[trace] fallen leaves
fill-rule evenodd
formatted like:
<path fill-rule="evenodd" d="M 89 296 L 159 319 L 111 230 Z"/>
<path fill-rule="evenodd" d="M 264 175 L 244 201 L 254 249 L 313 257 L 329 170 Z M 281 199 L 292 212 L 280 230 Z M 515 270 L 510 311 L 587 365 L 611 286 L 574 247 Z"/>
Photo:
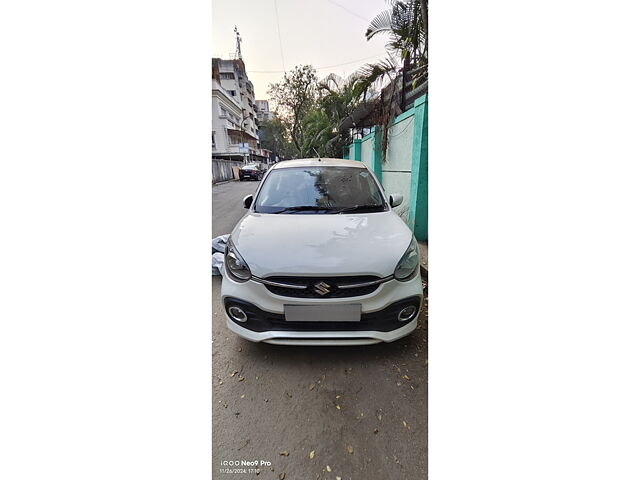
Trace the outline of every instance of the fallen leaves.
<path fill-rule="evenodd" d="M 313 449 L 309 454 L 309 458 L 312 459 L 315 457 L 315 452 Z"/>
<path fill-rule="evenodd" d="M 278 480 L 284 480 L 286 475 L 285 474 L 283 471 L 282 473 L 280 473 L 278 478 L 280 479 Z"/>
<path fill-rule="evenodd" d="M 349 454 L 353 454 L 354 452 L 353 446 L 351 445 L 347 445 L 347 451 Z"/>
<path fill-rule="evenodd" d="M 327 472 L 331 472 L 332 471 L 330 466 L 328 464 L 326 467 Z"/>
<path fill-rule="evenodd" d="M 235 370 L 228 376 L 233 377 L 239 372 L 236 370 Z"/>
<path fill-rule="evenodd" d="M 284 452 L 280 452 L 279 455 L 284 456 L 289 456 L 289 452 L 287 451 L 282 451 Z"/>
<path fill-rule="evenodd" d="M 243 376 L 239 376 L 238 381 L 241 382 L 245 380 L 245 377 Z"/>
<path fill-rule="evenodd" d="M 310 391 L 314 389 L 315 387 L 315 383 L 311 383 L 313 384 L 310 384 L 308 388 L 309 388 Z"/>

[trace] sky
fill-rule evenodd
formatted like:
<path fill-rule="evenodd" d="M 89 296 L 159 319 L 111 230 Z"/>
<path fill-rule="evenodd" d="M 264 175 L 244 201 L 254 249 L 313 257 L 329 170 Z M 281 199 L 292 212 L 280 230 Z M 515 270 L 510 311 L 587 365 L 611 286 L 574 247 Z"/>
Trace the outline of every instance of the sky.
<path fill-rule="evenodd" d="M 235 52 L 235 40 L 234 27 L 237 26 L 242 38 L 242 52 L 249 78 L 254 85 L 257 99 L 268 99 L 267 91 L 269 83 L 277 82 L 282 78 L 283 70 L 291 70 L 295 65 L 310 64 L 317 68 L 320 79 L 332 73 L 346 77 L 363 65 L 386 57 L 385 45 L 387 40 L 384 36 L 375 37 L 368 42 L 364 36 L 371 19 L 389 6 L 385 0 L 212 0 L 213 26 L 212 57 L 228 58 Z"/>

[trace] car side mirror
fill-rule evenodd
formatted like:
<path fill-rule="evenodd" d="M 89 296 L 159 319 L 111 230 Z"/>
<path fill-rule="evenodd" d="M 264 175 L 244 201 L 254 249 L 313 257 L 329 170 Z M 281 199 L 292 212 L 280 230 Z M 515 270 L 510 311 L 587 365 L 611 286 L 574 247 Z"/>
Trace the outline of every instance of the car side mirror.
<path fill-rule="evenodd" d="M 391 206 L 392 207 L 396 207 L 402 204 L 403 200 L 403 195 L 399 194 L 391 194 L 389 198 L 389 202 Z"/>
<path fill-rule="evenodd" d="M 253 201 L 253 195 L 246 195 L 243 200 L 243 204 L 244 208 L 249 209 Z"/>

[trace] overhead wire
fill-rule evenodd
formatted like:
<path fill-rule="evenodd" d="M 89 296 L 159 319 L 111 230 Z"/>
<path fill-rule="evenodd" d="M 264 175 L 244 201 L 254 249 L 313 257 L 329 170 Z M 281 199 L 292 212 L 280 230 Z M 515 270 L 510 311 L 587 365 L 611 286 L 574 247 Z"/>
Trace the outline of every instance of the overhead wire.
<path fill-rule="evenodd" d="M 280 49 L 282 65 L 283 71 L 286 71 L 284 57 L 282 43 L 280 27 L 279 15 L 277 5 L 277 0 L 274 0 L 274 5 L 276 16 L 276 20 L 278 35 Z"/>
<path fill-rule="evenodd" d="M 365 60 L 369 60 L 375 58 L 379 58 L 380 54 L 375 55 L 355 60 L 332 65 L 317 67 L 313 67 L 317 70 L 327 69 L 360 62 Z M 263 71 L 251 70 L 247 70 L 248 73 L 282 73 L 287 71 L 285 70 L 273 70 Z"/>
<path fill-rule="evenodd" d="M 340 4 L 332 0 L 326 0 L 330 3 L 344 10 L 350 14 L 364 21 L 368 24 L 370 23 L 370 19 L 368 19 L 355 12 Z"/>

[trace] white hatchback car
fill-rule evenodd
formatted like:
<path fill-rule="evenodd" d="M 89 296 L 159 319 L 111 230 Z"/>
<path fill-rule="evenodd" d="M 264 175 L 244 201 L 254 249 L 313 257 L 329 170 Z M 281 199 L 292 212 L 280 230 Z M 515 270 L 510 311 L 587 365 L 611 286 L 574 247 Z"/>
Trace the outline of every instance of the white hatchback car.
<path fill-rule="evenodd" d="M 392 208 L 402 203 L 402 195 L 391 195 L 387 199 L 377 178 L 363 163 L 349 160 L 319 158 L 280 162 L 270 169 L 255 193 L 244 198 L 244 206 L 250 210 L 236 225 L 228 240 L 222 284 L 222 297 L 229 329 L 248 340 L 291 345 L 354 345 L 393 341 L 409 334 L 415 329 L 422 302 L 422 284 L 419 272 L 419 250 L 412 232 Z"/>

